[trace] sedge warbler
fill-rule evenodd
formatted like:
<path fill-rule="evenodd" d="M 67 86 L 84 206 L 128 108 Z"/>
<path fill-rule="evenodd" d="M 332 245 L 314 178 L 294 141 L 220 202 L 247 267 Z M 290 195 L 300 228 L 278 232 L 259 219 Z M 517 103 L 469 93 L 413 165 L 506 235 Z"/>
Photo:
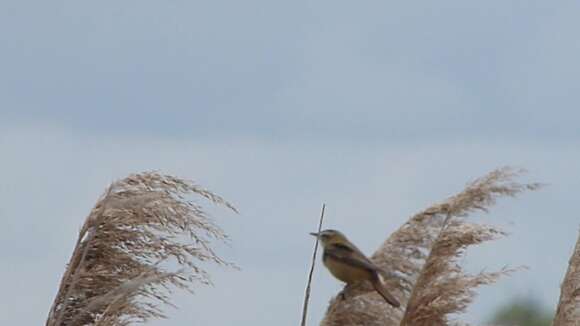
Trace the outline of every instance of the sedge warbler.
<path fill-rule="evenodd" d="M 352 243 L 341 232 L 334 230 L 325 230 L 318 233 L 309 233 L 318 238 L 322 245 L 323 249 L 323 263 L 334 277 L 346 283 L 347 287 L 353 284 L 364 281 L 370 281 L 375 290 L 385 299 L 385 301 L 394 307 L 399 307 L 400 303 L 394 296 L 390 294 L 383 283 L 383 279 L 381 274 L 382 270 L 371 261 Z"/>

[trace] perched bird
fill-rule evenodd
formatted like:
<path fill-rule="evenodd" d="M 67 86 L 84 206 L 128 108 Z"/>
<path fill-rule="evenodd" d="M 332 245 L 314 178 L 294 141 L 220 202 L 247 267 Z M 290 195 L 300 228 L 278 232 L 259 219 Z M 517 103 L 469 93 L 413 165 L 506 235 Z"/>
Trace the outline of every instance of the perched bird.
<path fill-rule="evenodd" d="M 317 237 L 321 243 L 323 248 L 323 262 L 333 276 L 342 281 L 347 283 L 347 287 L 353 284 L 366 280 L 370 281 L 374 288 L 385 300 L 388 303 L 394 307 L 398 307 L 401 305 L 396 298 L 390 294 L 383 283 L 381 274 L 382 270 L 373 263 L 353 244 L 341 232 L 334 230 L 325 230 L 318 233 L 309 233 Z"/>

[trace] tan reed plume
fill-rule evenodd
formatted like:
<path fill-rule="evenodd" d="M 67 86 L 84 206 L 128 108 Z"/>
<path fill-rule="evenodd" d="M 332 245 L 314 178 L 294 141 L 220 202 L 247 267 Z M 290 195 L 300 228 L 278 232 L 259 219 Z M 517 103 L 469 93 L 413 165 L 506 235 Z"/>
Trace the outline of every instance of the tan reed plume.
<path fill-rule="evenodd" d="M 540 183 L 519 183 L 513 180 L 525 172 L 507 167 L 498 169 L 468 184 L 464 190 L 442 202 L 434 205 L 413 216 L 387 239 L 371 258 L 376 264 L 384 269 L 388 287 L 402 303 L 404 310 L 394 309 L 376 295 L 369 285 L 365 284 L 355 289 L 344 299 L 337 297 L 332 299 L 322 323 L 323 326 L 344 326 L 349 325 L 382 326 L 399 325 L 403 322 L 409 325 L 445 325 L 446 315 L 451 312 L 462 311 L 474 294 L 473 287 L 489 283 L 500 275 L 512 271 L 508 270 L 472 276 L 462 273 L 457 259 L 468 245 L 481 243 L 503 234 L 493 227 L 465 223 L 463 218 L 476 211 L 487 211 L 499 197 L 512 197 L 524 191 L 539 189 Z M 448 273 L 445 281 L 437 284 L 433 282 L 440 273 Z M 429 316 L 430 324 L 413 324 L 417 320 L 424 322 L 423 316 Z M 445 297 L 443 301 L 429 300 L 434 295 Z M 425 285 L 436 285 L 434 294 Z M 451 286 L 453 291 L 445 292 Z"/>
<path fill-rule="evenodd" d="M 569 266 L 563 282 L 561 285 L 561 293 L 553 325 L 556 326 L 580 326 L 580 234 L 569 262 Z"/>
<path fill-rule="evenodd" d="M 129 176 L 112 184 L 97 202 L 82 226 L 72 256 L 64 274 L 46 322 L 47 326 L 72 326 L 81 325 L 118 326 L 165 317 L 161 305 L 170 304 L 169 295 L 174 288 L 192 291 L 195 283 L 210 284 L 209 276 L 200 265 L 200 262 L 212 262 L 223 265 L 231 265 L 220 258 L 212 249 L 213 240 L 226 241 L 226 235 L 208 216 L 199 204 L 193 201 L 195 196 L 199 196 L 216 204 L 235 211 L 234 207 L 220 197 L 188 181 L 154 172 L 146 172 Z M 172 264 L 180 267 L 177 271 L 167 271 Z"/>

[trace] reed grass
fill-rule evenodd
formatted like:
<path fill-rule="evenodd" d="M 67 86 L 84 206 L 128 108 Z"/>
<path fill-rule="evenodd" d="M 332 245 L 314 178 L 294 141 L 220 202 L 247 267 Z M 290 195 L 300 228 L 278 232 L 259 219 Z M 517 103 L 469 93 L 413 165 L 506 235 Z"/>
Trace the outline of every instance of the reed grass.
<path fill-rule="evenodd" d="M 217 255 L 212 248 L 214 241 L 226 241 L 227 237 L 205 212 L 201 205 L 194 201 L 194 195 L 235 212 L 237 210 L 227 201 L 189 181 L 155 172 L 145 172 L 132 175 L 112 183 L 98 201 L 86 219 L 79 233 L 77 242 L 64 274 L 46 322 L 47 326 L 74 326 L 78 325 L 111 326 L 127 325 L 137 322 L 145 322 L 153 318 L 164 318 L 163 306 L 171 304 L 169 295 L 173 289 L 193 290 L 195 284 L 212 284 L 208 274 L 201 265 L 205 261 L 221 265 L 232 266 Z M 179 266 L 176 270 L 167 270 L 170 265 Z"/>
<path fill-rule="evenodd" d="M 553 324 L 555 326 L 580 326 L 580 234 L 579 236 L 569 262 L 569 265 L 563 281 L 561 285 L 561 293 L 556 313 Z"/>
<path fill-rule="evenodd" d="M 465 274 L 457 260 L 464 254 L 466 248 L 504 235 L 502 231 L 494 227 L 469 223 L 465 220 L 469 214 L 479 211 L 487 212 L 500 197 L 513 197 L 523 192 L 538 189 L 541 185 L 537 183 L 520 183 L 515 180 L 523 174 L 523 170 L 506 167 L 495 170 L 468 184 L 465 189 L 455 195 L 416 214 L 390 236 L 371 257 L 374 263 L 383 269 L 388 287 L 402 304 L 402 309 L 396 309 L 385 303 L 373 290 L 368 283 L 350 290 L 349 295 L 332 298 L 321 326 L 363 325 L 367 326 L 412 325 L 446 325 L 450 323 L 448 316 L 453 313 L 462 312 L 475 296 L 474 288 L 480 285 L 492 283 L 500 276 L 512 273 L 513 269 L 505 269 L 497 272 L 474 275 Z"/>

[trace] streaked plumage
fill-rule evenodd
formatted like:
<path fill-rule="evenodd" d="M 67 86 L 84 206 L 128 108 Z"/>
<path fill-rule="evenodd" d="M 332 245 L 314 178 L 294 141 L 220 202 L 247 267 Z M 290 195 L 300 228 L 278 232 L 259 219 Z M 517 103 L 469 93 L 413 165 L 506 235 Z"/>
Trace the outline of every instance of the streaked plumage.
<path fill-rule="evenodd" d="M 395 307 L 401 306 L 396 298 L 390 294 L 383 283 L 381 273 L 381 269 L 375 265 L 353 244 L 340 232 L 335 230 L 325 230 L 319 233 L 311 233 L 311 235 L 318 237 L 323 247 L 323 262 L 334 277 L 350 285 L 367 280 L 371 282 L 376 291 L 384 298 L 386 302 Z"/>

